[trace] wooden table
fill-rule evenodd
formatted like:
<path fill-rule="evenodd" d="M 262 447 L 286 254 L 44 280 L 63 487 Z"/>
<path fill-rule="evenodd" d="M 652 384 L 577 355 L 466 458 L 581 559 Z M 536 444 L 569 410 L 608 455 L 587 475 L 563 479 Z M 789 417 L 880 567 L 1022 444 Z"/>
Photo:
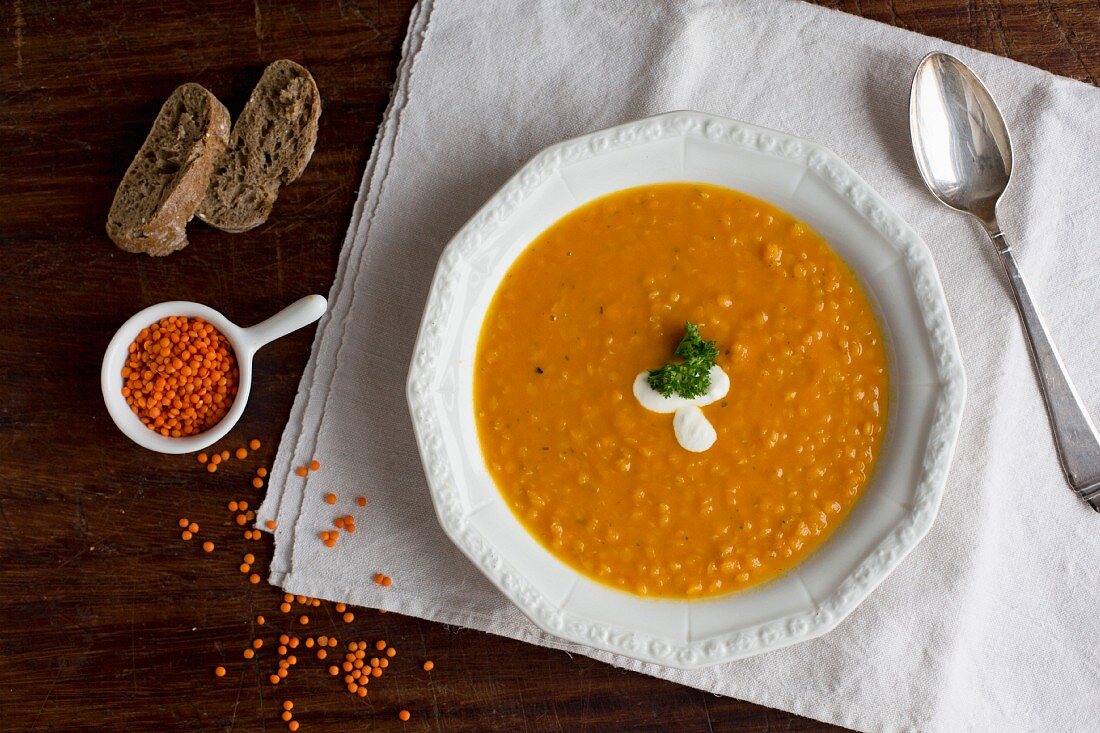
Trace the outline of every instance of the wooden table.
<path fill-rule="evenodd" d="M 167 299 L 199 299 L 248 324 L 306 293 L 327 292 L 366 158 L 391 87 L 411 0 L 346 1 L 338 3 L 135 3 L 89 0 L 66 7 L 43 1 L 14 0 L 0 10 L 0 334 L 0 728 L 7 730 L 285 730 L 279 705 L 290 697 L 303 730 L 542 730 L 821 731 L 830 726 L 509 640 L 367 610 L 346 626 L 329 606 L 311 611 L 313 632 L 391 642 L 400 654 L 366 700 L 351 696 L 308 653 L 288 682 L 274 689 L 268 682 L 281 617 L 277 589 L 247 583 L 237 568 L 246 549 L 265 567 L 270 542 L 245 542 L 226 509 L 229 499 L 259 500 L 249 481 L 253 468 L 270 462 L 309 351 L 312 328 L 269 346 L 259 361 L 250 409 L 229 442 L 261 437 L 262 450 L 210 476 L 191 458 L 153 455 L 131 444 L 112 426 L 100 399 L 98 379 L 100 355 L 115 328 L 139 307 Z M 273 222 L 248 234 L 230 235 L 193 225 L 189 248 L 164 260 L 124 254 L 107 240 L 102 227 L 112 192 L 165 96 L 184 80 L 204 83 L 237 112 L 267 61 L 293 57 L 313 70 L 326 102 L 317 154 L 303 179 L 283 192 Z M 992 52 L 1095 84 L 1100 77 L 1100 2 L 1096 0 L 922 0 L 910 3 L 853 0 L 826 5 Z M 257 613 L 268 616 L 261 665 L 241 661 Z M 194 520 L 218 547 L 210 554 L 178 538 L 180 516 Z M 429 676 L 418 667 L 429 656 L 438 666 Z M 212 670 L 224 662 L 230 674 L 217 680 Z M 414 715 L 405 725 L 396 716 L 403 707 Z"/>

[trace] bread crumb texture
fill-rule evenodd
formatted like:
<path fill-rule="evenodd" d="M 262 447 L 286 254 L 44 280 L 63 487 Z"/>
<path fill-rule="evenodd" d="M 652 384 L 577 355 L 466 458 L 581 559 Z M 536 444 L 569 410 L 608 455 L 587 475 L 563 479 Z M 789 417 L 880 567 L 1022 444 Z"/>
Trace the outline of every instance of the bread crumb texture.
<path fill-rule="evenodd" d="M 162 256 L 187 246 L 186 225 L 201 202 L 209 184 L 215 161 L 222 156 L 229 138 L 229 114 L 214 95 L 198 84 L 188 83 L 177 88 L 161 108 L 145 141 L 123 177 L 110 208 L 106 229 L 111 239 L 125 251 Z"/>
<path fill-rule="evenodd" d="M 313 78 L 305 68 L 289 60 L 279 60 L 267 67 L 232 129 L 228 148 L 216 163 L 213 178 L 197 213 L 202 220 L 215 227 L 232 232 L 245 231 L 266 222 L 282 185 L 291 183 L 299 177 L 310 160 L 316 142 L 321 105 L 319 92 Z"/>

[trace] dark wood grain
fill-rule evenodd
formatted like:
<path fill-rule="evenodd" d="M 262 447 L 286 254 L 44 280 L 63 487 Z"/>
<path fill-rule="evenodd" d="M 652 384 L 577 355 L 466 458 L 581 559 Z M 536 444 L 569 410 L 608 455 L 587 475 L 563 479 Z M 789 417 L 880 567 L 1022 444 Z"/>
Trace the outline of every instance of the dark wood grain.
<path fill-rule="evenodd" d="M 7 730 L 284 730 L 278 705 L 291 697 L 303 731 L 364 729 L 420 731 L 555 730 L 822 731 L 830 727 L 797 716 L 711 695 L 542 648 L 390 614 L 363 611 L 347 626 L 327 607 L 311 611 L 313 633 L 391 641 L 401 653 L 367 699 L 353 698 L 307 653 L 286 685 L 269 686 L 276 632 L 290 626 L 276 609 L 281 594 L 265 584 L 249 585 L 236 568 L 246 549 L 265 567 L 269 542 L 246 543 L 224 507 L 231 498 L 259 499 L 248 483 L 253 468 L 270 461 L 309 350 L 311 331 L 299 332 L 270 346 L 259 360 L 250 411 L 226 443 L 232 447 L 255 435 L 266 442 L 257 454 L 210 477 L 190 458 L 152 455 L 130 444 L 113 428 L 98 396 L 99 358 L 114 329 L 140 306 L 179 297 L 207 302 L 240 322 L 253 322 L 305 293 L 327 292 L 366 157 L 388 96 L 411 1 L 389 0 L 331 3 L 127 3 L 89 0 L 66 4 L 27 0 L 4 4 L 0 14 L 0 655 L 0 728 Z M 161 260 L 115 250 L 101 229 L 112 192 L 164 97 L 182 81 L 200 81 L 237 113 L 266 62 L 282 57 L 297 59 L 313 71 L 326 102 L 316 156 L 302 180 L 283 191 L 272 223 L 247 234 L 229 235 L 194 225 L 188 249 Z M 823 4 L 1006 56 L 1091 83 L 1100 78 L 1100 4 L 1095 0 L 923 0 L 906 3 L 848 0 Z M 200 537 L 218 544 L 213 555 L 179 539 L 175 521 L 183 514 L 202 525 Z M 269 618 L 258 664 L 241 660 L 257 612 Z M 418 668 L 427 656 L 438 663 L 430 677 Z M 219 681 L 211 670 L 223 662 L 230 673 Z M 414 713 L 407 725 L 395 717 L 401 707 Z"/>

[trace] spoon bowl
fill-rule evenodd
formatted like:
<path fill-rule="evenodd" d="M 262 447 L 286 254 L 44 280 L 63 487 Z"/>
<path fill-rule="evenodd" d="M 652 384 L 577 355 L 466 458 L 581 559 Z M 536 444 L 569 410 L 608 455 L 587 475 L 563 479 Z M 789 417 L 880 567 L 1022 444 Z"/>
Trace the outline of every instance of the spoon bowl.
<path fill-rule="evenodd" d="M 201 450 L 221 439 L 233 428 L 243 414 L 251 388 L 253 359 L 257 351 L 268 343 L 316 321 L 327 310 L 327 300 L 321 295 L 308 295 L 268 319 L 252 327 L 242 328 L 214 309 L 202 304 L 188 301 L 169 301 L 150 306 L 136 313 L 118 329 L 107 348 L 101 367 L 101 387 L 105 404 L 114 422 L 123 433 L 137 444 L 154 451 L 170 454 L 180 454 Z M 129 346 L 144 328 L 170 315 L 204 319 L 226 337 L 233 350 L 239 373 L 238 390 L 229 411 L 216 425 L 201 433 L 184 437 L 166 437 L 147 427 L 132 410 L 122 394 L 123 380 L 121 373 L 129 354 Z"/>
<path fill-rule="evenodd" d="M 1010 182 L 1012 170 L 1012 152 L 1009 134 L 1000 110 L 981 80 L 962 61 L 943 53 L 930 53 L 919 63 L 913 81 L 910 102 L 910 128 L 917 165 L 928 188 L 942 202 L 952 208 L 976 216 L 991 233 L 999 232 L 996 222 L 996 205 Z"/>

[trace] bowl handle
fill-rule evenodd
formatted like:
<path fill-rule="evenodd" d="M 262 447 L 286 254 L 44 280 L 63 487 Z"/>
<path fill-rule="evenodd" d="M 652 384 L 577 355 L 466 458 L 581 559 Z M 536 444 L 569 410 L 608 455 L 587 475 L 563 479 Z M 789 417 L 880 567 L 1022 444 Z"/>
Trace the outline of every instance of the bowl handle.
<path fill-rule="evenodd" d="M 242 330 L 253 350 L 258 350 L 270 342 L 318 320 L 327 310 L 327 301 L 325 297 L 314 294 L 302 298 L 260 323 Z"/>

